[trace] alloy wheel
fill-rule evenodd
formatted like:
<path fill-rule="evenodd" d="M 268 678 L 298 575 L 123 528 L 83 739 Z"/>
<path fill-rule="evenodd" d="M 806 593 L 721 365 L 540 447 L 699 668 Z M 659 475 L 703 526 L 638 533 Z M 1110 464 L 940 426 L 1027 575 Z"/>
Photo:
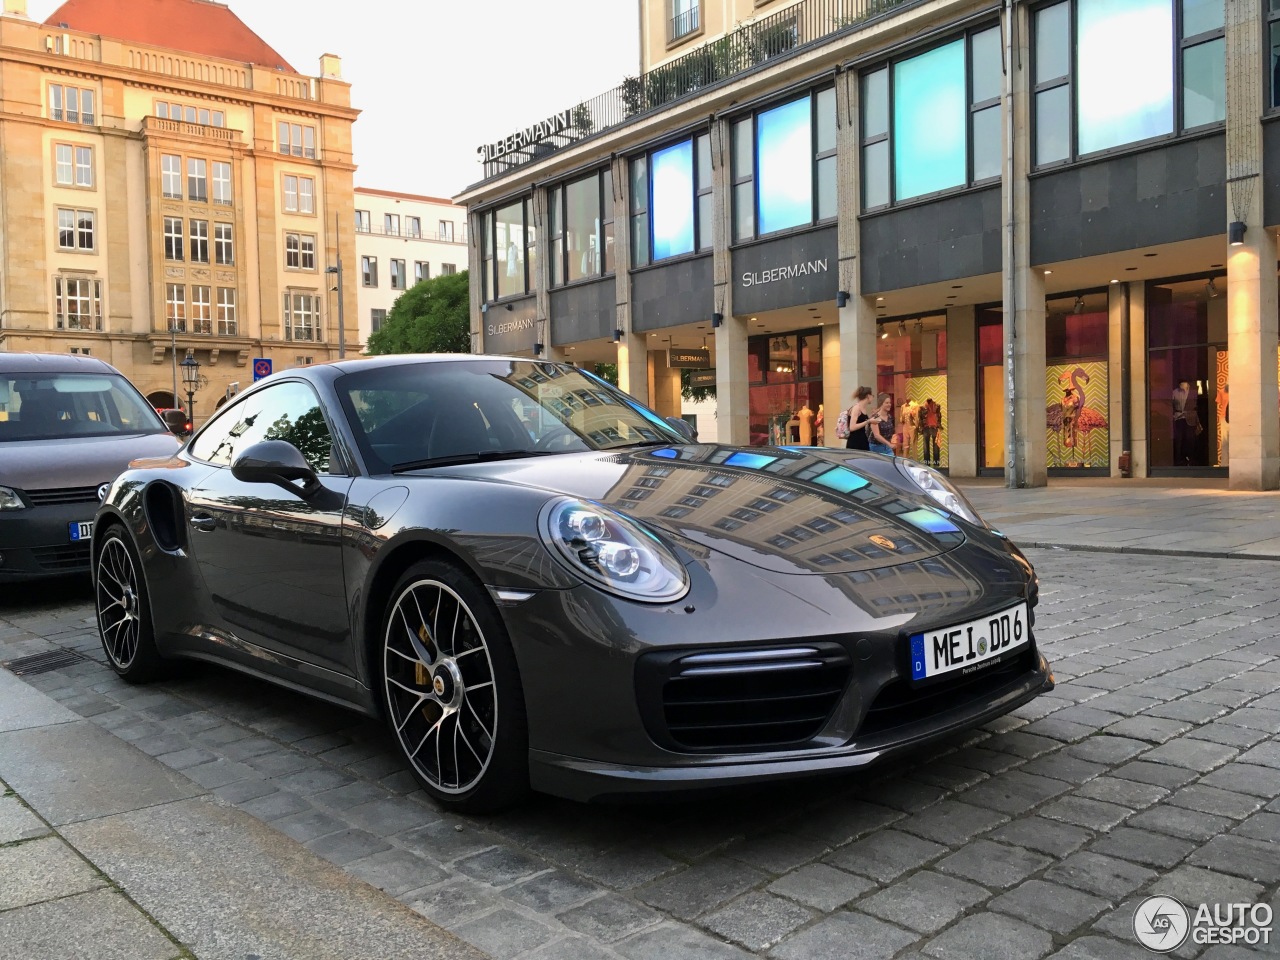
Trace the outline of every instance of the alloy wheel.
<path fill-rule="evenodd" d="M 442 793 L 461 794 L 475 786 L 483 777 L 493 757 L 497 734 L 498 700 L 494 670 L 486 640 L 470 608 L 448 584 L 426 578 L 409 584 L 396 600 L 387 623 L 384 653 L 384 672 L 391 723 L 404 752 L 420 776 Z"/>
<path fill-rule="evenodd" d="M 99 627 L 106 653 L 117 667 L 123 670 L 129 667 L 137 654 L 142 626 L 141 598 L 136 567 L 124 543 L 114 535 L 105 542 L 98 561 L 96 599 Z"/>

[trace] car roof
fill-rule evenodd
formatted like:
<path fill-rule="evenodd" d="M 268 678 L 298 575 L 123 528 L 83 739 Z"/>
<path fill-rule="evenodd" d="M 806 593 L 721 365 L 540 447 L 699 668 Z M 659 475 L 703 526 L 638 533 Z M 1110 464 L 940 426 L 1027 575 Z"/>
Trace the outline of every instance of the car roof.
<path fill-rule="evenodd" d="M 472 361 L 554 362 L 534 358 L 484 354 L 442 353 L 407 353 L 399 354 L 365 355 L 355 358 L 346 358 L 310 366 L 324 366 L 335 368 L 343 373 L 355 372 L 355 370 L 397 365 L 412 362 L 453 363 Z M 289 372 L 297 372 L 297 367 Z"/>
<path fill-rule="evenodd" d="M 120 372 L 104 361 L 95 357 L 60 354 L 16 352 L 0 352 L 0 373 L 42 373 L 47 374 L 70 373 L 81 373 L 116 374 Z"/>

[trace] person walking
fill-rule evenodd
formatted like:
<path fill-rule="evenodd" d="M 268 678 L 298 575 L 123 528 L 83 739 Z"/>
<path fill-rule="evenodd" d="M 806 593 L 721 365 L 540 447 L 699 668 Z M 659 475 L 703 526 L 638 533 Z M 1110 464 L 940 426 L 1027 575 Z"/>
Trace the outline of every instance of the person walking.
<path fill-rule="evenodd" d="M 877 398 L 877 406 L 866 426 L 870 451 L 890 456 L 893 456 L 892 440 L 895 425 L 894 421 L 892 395 L 882 392 Z"/>
<path fill-rule="evenodd" d="M 848 412 L 849 433 L 846 442 L 846 449 L 869 450 L 866 426 L 870 418 L 871 390 L 865 386 L 859 386 L 853 395 L 853 403 Z"/>

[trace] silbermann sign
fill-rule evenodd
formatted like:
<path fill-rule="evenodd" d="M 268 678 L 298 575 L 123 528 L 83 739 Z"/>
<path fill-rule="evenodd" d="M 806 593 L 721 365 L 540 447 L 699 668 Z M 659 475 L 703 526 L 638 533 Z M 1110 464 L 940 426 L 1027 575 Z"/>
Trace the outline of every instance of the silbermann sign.
<path fill-rule="evenodd" d="M 828 272 L 828 258 L 820 258 L 758 272 L 746 272 L 741 275 L 742 284 L 744 288 L 807 275 Z"/>
<path fill-rule="evenodd" d="M 505 155 L 535 144 L 567 129 L 571 124 L 571 110 L 565 110 L 547 119 L 508 136 L 498 141 L 480 146 L 476 150 L 481 156 L 482 162 L 491 162 Z"/>
<path fill-rule="evenodd" d="M 668 365 L 672 368 L 679 368 L 702 369 L 710 366 L 710 350 L 705 348 L 669 348 Z"/>

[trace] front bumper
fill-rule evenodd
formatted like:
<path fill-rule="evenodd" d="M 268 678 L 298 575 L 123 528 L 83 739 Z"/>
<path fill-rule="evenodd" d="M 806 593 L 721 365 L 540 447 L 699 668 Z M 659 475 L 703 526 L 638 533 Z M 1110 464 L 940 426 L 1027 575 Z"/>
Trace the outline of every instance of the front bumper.
<path fill-rule="evenodd" d="M 1054 679 L 1047 659 L 1036 653 L 1034 667 L 983 696 L 883 734 L 856 738 L 845 747 L 729 757 L 719 755 L 702 759 L 688 754 L 672 755 L 672 765 L 646 765 L 600 762 L 539 750 L 530 750 L 530 779 L 533 789 L 579 801 L 686 791 L 846 772 L 895 756 L 957 732 L 994 720 L 1054 688 Z"/>
<path fill-rule="evenodd" d="M 97 502 L 33 506 L 19 511 L 0 512 L 0 584 L 87 572 L 90 567 L 90 540 L 72 542 L 69 538 L 69 524 L 93 520 L 97 507 Z"/>

